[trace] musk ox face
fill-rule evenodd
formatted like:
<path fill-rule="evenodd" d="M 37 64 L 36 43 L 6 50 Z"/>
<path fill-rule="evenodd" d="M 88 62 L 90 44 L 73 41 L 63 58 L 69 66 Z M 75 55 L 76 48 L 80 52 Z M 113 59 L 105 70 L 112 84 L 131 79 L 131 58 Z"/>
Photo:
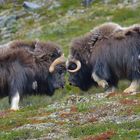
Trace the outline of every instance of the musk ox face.
<path fill-rule="evenodd" d="M 93 80 L 91 78 L 90 68 L 88 67 L 85 66 L 87 65 L 82 65 L 81 63 L 81 67 L 78 71 L 72 72 L 77 67 L 75 63 L 71 63 L 67 68 L 69 72 L 69 81 L 70 85 L 76 86 L 85 91 L 89 89 L 93 84 Z"/>
<path fill-rule="evenodd" d="M 60 64 L 56 66 L 53 72 L 46 73 L 47 76 L 45 76 L 42 78 L 37 77 L 36 80 L 37 78 L 38 90 L 38 91 L 40 94 L 47 93 L 47 95 L 52 96 L 55 90 L 59 88 L 63 88 L 65 84 L 65 74 L 66 70 L 64 65 L 62 64 Z"/>
<path fill-rule="evenodd" d="M 48 75 L 48 91 L 49 89 L 50 93 L 53 93 L 55 89 L 62 88 L 64 88 L 65 82 L 65 77 L 64 79 L 66 70 L 64 65 L 60 64 L 56 66 L 54 71 Z"/>
<path fill-rule="evenodd" d="M 42 65 L 37 65 L 37 71 L 36 80 L 38 84 L 38 92 L 47 93 L 47 95 L 53 95 L 55 89 L 62 88 L 64 87 L 65 81 L 64 77 L 66 70 L 64 66 L 65 59 L 63 54 L 62 53 L 59 46 L 51 42 L 46 43 L 48 44 L 40 44 L 38 43 L 35 50 L 36 56 L 38 62 L 37 62 L 38 64 L 42 63 Z"/>
<path fill-rule="evenodd" d="M 94 83 L 94 82 L 91 77 L 91 66 L 88 59 L 90 56 L 89 48 L 85 50 L 85 48 L 89 45 L 84 42 L 86 42 L 90 39 L 88 37 L 86 38 L 78 38 L 73 41 L 71 45 L 70 55 L 66 63 L 66 67 L 69 73 L 69 81 L 71 85 L 76 86 L 83 90 L 88 90 Z"/>

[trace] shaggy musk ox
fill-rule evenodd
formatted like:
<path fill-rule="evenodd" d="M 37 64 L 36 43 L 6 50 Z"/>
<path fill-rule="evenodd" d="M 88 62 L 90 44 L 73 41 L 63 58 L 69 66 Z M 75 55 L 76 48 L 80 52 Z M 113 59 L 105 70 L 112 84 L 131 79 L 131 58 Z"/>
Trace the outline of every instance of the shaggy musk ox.
<path fill-rule="evenodd" d="M 11 109 L 13 110 L 17 110 L 19 109 L 18 104 L 20 99 L 23 95 L 30 94 L 45 94 L 52 95 L 55 89 L 59 88 L 64 86 L 64 75 L 65 71 L 64 62 L 64 56 L 61 51 L 59 46 L 51 42 L 44 43 L 42 42 L 35 42 L 14 41 L 7 44 L 3 45 L 0 46 L 0 97 L 10 96 L 9 97 L 9 101 L 11 105 Z"/>
<path fill-rule="evenodd" d="M 129 93 L 137 91 L 140 83 L 140 25 L 135 25 L 125 28 L 123 28 L 117 24 L 113 23 L 106 23 L 102 25 L 95 28 L 89 33 L 82 37 L 77 38 L 72 42 L 70 50 L 70 55 L 66 64 L 67 69 L 70 75 L 69 80 L 71 84 L 79 87 L 84 90 L 88 89 L 93 85 L 97 83 L 100 86 L 104 88 L 109 92 L 113 92 L 120 79 L 127 79 L 131 81 L 130 86 L 123 91 Z"/>

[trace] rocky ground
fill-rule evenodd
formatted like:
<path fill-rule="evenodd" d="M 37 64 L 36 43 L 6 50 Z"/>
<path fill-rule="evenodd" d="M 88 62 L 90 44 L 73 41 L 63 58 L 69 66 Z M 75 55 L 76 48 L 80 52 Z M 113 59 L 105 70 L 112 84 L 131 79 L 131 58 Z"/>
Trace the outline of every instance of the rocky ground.
<path fill-rule="evenodd" d="M 66 97 L 62 100 L 58 102 L 58 101 L 43 107 L 39 106 L 41 107 L 35 109 L 27 108 L 17 112 L 11 112 L 7 110 L 0 112 L 1 119 L 0 120 L 0 139 L 24 139 L 49 140 L 57 139 L 72 140 L 76 139 L 91 140 L 103 140 L 114 139 L 118 140 L 120 139 L 135 140 L 140 138 L 140 93 L 135 94 L 113 93 L 108 94 L 104 93 L 99 93 L 95 94 L 81 96 L 79 95 L 70 95 Z"/>

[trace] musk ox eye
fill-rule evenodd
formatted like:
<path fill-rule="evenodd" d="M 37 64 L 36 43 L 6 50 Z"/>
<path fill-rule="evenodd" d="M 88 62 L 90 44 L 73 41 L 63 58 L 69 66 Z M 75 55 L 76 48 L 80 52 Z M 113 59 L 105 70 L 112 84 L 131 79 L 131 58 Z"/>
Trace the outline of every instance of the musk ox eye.
<path fill-rule="evenodd" d="M 77 65 L 74 63 L 70 63 L 68 67 L 68 69 L 73 70 L 77 68 Z"/>

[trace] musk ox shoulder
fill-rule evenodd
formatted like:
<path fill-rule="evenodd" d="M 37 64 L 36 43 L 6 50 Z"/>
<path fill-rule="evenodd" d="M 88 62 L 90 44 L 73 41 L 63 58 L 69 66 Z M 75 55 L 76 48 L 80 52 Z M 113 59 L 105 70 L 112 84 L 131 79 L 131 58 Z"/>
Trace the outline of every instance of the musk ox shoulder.
<path fill-rule="evenodd" d="M 64 86 L 64 75 L 65 71 L 64 62 L 64 57 L 60 48 L 61 47 L 56 44 L 51 42 L 43 42 L 35 41 L 31 42 L 21 41 L 14 41 L 7 44 L 3 45 L 0 46 L 0 97 L 10 96 L 9 97 L 9 101 L 11 105 L 11 109 L 14 110 L 18 110 L 19 108 L 18 104 L 21 96 L 23 96 L 27 94 L 43 94 L 52 95 L 55 89 L 59 88 Z"/>
<path fill-rule="evenodd" d="M 67 68 L 70 74 L 69 80 L 71 84 L 79 87 L 84 90 L 86 90 L 96 83 L 100 86 L 109 90 L 109 91 L 113 91 L 117 84 L 120 79 L 127 79 L 131 81 L 131 85 L 126 89 L 125 88 L 124 92 L 136 92 L 140 83 L 140 29 L 140 25 L 135 25 L 128 27 L 122 27 L 114 23 L 107 23 L 93 29 L 91 32 L 82 37 L 77 38 L 72 42 L 70 50 L 70 56 L 67 62 Z"/>

